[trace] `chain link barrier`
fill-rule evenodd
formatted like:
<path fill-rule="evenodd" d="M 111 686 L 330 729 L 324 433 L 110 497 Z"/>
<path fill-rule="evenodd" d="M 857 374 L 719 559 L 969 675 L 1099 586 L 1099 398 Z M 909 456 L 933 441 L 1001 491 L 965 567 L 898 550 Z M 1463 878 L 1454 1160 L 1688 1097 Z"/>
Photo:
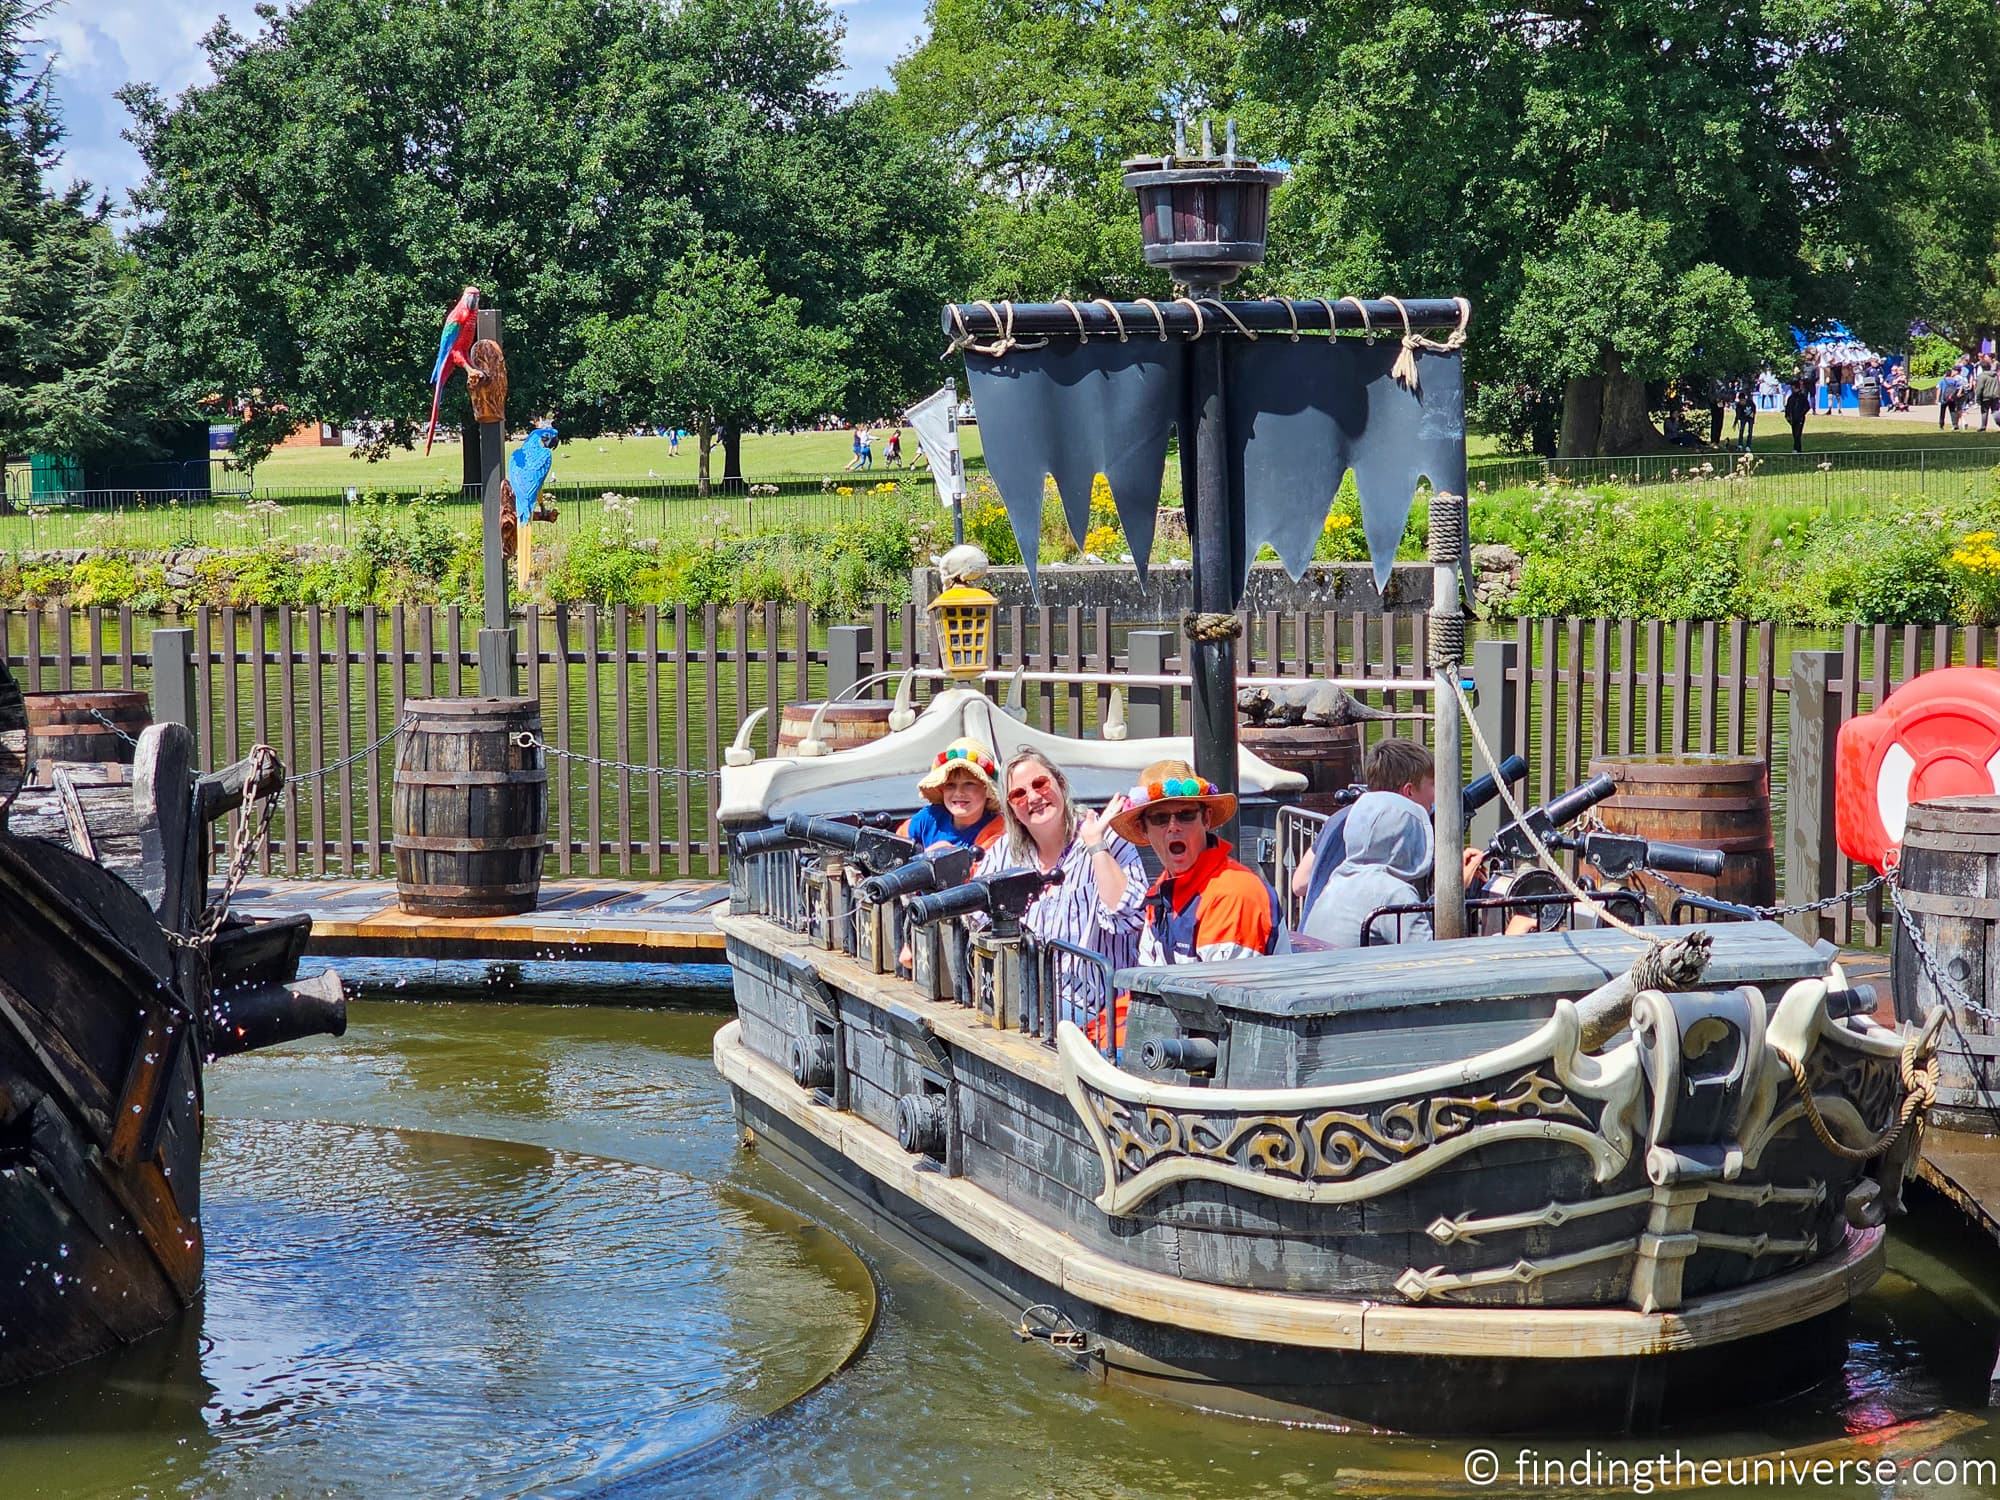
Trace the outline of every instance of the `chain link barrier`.
<path fill-rule="evenodd" d="M 366 758 L 393 740 L 403 730 L 415 722 L 415 715 L 408 715 L 371 743 L 338 760 L 309 772 L 287 775 L 287 785 L 294 787 L 307 785 Z"/>
<path fill-rule="evenodd" d="M 610 770 L 623 771 L 642 776 L 656 776 L 694 780 L 710 778 L 718 774 L 715 770 L 652 766 L 591 755 L 552 745 L 530 731 L 522 730 L 513 735 L 513 741 L 519 748 L 540 750 L 559 758 Z"/>

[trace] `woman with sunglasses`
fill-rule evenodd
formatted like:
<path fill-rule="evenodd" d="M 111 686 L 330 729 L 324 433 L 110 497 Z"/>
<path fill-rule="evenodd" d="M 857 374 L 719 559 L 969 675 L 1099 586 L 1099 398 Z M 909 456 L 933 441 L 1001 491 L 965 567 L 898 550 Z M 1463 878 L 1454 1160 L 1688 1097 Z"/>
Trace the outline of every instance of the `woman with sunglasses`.
<path fill-rule="evenodd" d="M 1037 750 L 1023 749 L 1010 758 L 1003 771 L 1005 836 L 982 860 L 982 873 L 1025 868 L 1062 872 L 1061 882 L 1042 889 L 1024 916 L 1024 925 L 1040 939 L 1057 939 L 1098 952 L 1115 968 L 1130 966 L 1136 958 L 1146 880 L 1140 855 L 1131 843 L 1111 831 L 1110 820 L 1124 808 L 1124 798 L 1116 798 L 1099 813 L 1087 816 L 1073 801 L 1065 774 Z M 1085 1026 L 1105 1008 L 1105 988 L 1101 972 L 1093 964 L 1062 962 L 1057 966 L 1059 995 L 1066 1018 Z"/>

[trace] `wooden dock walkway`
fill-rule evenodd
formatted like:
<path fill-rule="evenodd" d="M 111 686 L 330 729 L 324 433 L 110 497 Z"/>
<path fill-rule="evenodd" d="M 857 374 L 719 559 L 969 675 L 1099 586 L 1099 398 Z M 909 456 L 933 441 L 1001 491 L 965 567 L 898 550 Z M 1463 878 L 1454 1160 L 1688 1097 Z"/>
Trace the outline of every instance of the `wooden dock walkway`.
<path fill-rule="evenodd" d="M 245 881 L 234 899 L 237 909 L 266 917 L 305 912 L 314 920 L 309 952 L 325 956 L 533 961 L 538 958 L 574 961 L 680 964 L 724 962 L 724 941 L 713 920 L 727 906 L 728 885 L 720 881 L 616 881 L 576 879 L 543 882 L 537 911 L 513 916 L 451 919 L 403 914 L 392 881 L 251 879 Z"/>

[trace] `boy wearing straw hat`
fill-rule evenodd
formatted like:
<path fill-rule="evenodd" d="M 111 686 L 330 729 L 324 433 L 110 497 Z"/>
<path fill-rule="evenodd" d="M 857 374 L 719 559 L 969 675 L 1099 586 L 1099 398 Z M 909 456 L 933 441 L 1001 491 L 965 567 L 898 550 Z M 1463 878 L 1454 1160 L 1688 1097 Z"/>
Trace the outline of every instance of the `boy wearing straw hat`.
<path fill-rule="evenodd" d="M 1150 846 L 1163 871 L 1148 893 L 1138 952 L 1140 966 L 1173 965 L 1251 957 L 1273 952 L 1280 934 L 1280 909 L 1275 892 L 1256 872 L 1233 857 L 1230 845 L 1212 832 L 1235 814 L 1237 798 L 1197 775 L 1185 761 L 1167 760 L 1148 766 L 1110 826 L 1125 840 Z M 1118 997 L 1115 1045 L 1121 1046 L 1129 996 Z M 1104 1016 L 1100 1014 L 1086 1033 L 1102 1048 Z"/>
<path fill-rule="evenodd" d="M 1004 833 L 994 759 L 984 743 L 968 736 L 955 741 L 937 755 L 933 766 L 919 781 L 918 790 L 929 805 L 915 813 L 903 826 L 903 833 L 928 853 L 956 846 L 986 849 Z"/>

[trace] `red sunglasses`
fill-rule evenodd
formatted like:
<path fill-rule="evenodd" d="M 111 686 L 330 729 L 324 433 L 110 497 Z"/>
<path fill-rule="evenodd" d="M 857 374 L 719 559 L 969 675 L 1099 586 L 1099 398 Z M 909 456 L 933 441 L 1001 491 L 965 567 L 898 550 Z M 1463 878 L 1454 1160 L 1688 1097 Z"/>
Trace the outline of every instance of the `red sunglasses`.
<path fill-rule="evenodd" d="M 1054 785 L 1052 778 L 1045 774 L 1037 777 L 1026 786 L 1013 788 L 1008 793 L 1009 803 L 1024 803 L 1031 794 L 1047 800 L 1052 800 Z"/>

